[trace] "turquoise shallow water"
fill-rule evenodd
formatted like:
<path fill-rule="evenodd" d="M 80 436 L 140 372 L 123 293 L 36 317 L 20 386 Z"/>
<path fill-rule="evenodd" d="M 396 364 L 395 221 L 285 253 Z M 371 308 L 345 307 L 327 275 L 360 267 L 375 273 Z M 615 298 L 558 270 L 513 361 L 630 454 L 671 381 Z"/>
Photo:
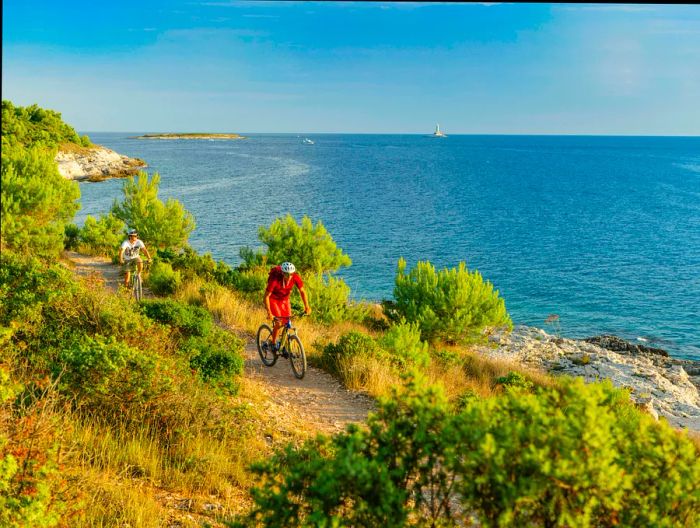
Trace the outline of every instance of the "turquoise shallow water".
<path fill-rule="evenodd" d="M 548 328 L 544 321 L 549 314 L 559 314 L 562 334 L 575 338 L 608 332 L 666 349 L 676 356 L 700 359 L 700 138 L 532 136 L 452 136 L 443 139 L 406 135 L 314 135 L 315 145 L 305 145 L 298 135 L 253 135 L 243 141 L 161 140 L 128 139 L 135 133 L 88 133 L 94 141 L 128 155 L 143 158 L 161 175 L 161 198 L 176 197 L 196 216 L 197 228 L 191 239 L 192 246 L 235 265 L 242 245 L 258 246 L 257 228 L 290 211 L 298 220 L 304 213 L 323 222 L 339 245 L 354 261 L 342 274 L 356 298 L 379 299 L 391 297 L 397 260 L 402 255 L 412 265 L 418 260 L 431 260 L 437 267 L 454 266 L 461 260 L 478 269 L 503 295 L 514 322 Z M 121 181 L 81 184 L 83 207 L 76 220 L 108 210 L 114 198 L 121 197 Z"/>

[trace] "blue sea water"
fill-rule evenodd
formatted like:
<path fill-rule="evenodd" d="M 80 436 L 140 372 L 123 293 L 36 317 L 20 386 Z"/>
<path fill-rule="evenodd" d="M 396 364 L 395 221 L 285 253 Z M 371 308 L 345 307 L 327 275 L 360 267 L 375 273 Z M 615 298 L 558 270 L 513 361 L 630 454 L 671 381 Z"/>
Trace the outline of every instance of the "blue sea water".
<path fill-rule="evenodd" d="M 160 197 L 177 197 L 196 218 L 197 227 L 190 240 L 193 247 L 236 266 L 241 246 L 259 246 L 256 229 L 287 213 L 319 219 L 354 263 L 341 273 L 357 299 L 377 300 L 391 297 L 397 261 L 402 255 L 412 267 L 418 260 L 429 260 L 439 268 L 456 266 L 461 260 L 480 271 L 500 292 L 515 323 L 553 329 L 543 322 L 551 314 L 559 314 L 562 334 L 573 338 L 609 333 L 668 349 L 674 356 L 700 359 L 700 137 L 478 136 L 452 136 L 440 139 L 415 135 L 312 135 L 315 145 L 305 145 L 299 135 L 251 135 L 245 140 L 130 140 L 134 133 L 88 133 L 93 141 L 127 155 L 146 159 L 149 171 L 161 174 Z M 76 220 L 108 211 L 114 199 L 121 197 L 121 180 L 97 183 L 81 183 L 82 209 Z"/>

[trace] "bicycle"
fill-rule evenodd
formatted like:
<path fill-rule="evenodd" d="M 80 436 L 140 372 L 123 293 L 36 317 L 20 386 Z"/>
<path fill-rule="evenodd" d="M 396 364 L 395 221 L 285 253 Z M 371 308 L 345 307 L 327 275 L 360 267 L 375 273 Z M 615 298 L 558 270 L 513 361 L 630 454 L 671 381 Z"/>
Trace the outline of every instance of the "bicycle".
<path fill-rule="evenodd" d="M 272 330 L 269 325 L 263 323 L 259 328 L 257 332 L 256 343 L 259 354 L 264 365 L 270 367 L 274 366 L 280 356 L 290 359 L 292 370 L 297 379 L 302 379 L 306 373 L 307 365 L 304 349 L 302 344 L 291 321 L 293 317 L 301 317 L 305 315 L 304 313 L 292 315 L 288 317 L 275 317 L 274 320 L 287 320 L 283 327 L 282 332 L 277 349 L 273 349 L 271 340 Z"/>
<path fill-rule="evenodd" d="M 137 302 L 140 302 L 143 297 L 143 287 L 141 274 L 138 270 L 138 266 L 134 266 L 134 269 L 131 273 L 129 284 L 129 288 L 133 293 L 134 297 Z M 145 259 L 143 262 L 143 272 L 147 269 L 150 263 L 150 259 Z"/>

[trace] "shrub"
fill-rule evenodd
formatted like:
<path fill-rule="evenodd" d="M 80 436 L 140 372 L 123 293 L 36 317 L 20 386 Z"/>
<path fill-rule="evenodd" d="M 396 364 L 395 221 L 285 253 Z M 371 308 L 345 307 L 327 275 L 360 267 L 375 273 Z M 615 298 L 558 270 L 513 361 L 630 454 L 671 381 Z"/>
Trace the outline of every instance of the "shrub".
<path fill-rule="evenodd" d="M 504 386 L 505 388 L 512 389 L 530 391 L 534 387 L 534 383 L 518 372 L 511 371 L 505 376 L 500 377 L 496 379 L 496 384 Z"/>
<path fill-rule="evenodd" d="M 39 316 L 39 311 L 43 304 L 72 289 L 69 282 L 69 272 L 64 268 L 58 265 L 48 265 L 33 257 L 19 255 L 9 251 L 3 251 L 0 255 L 0 325 L 7 326 L 13 321 L 25 321 Z"/>
<path fill-rule="evenodd" d="M 0 250 L 12 249 L 19 252 L 31 253 L 43 256 L 55 256 L 63 249 L 65 226 L 80 206 L 76 202 L 80 195 L 77 183 L 64 178 L 59 174 L 51 152 L 40 146 L 31 147 L 27 149 L 18 146 L 12 147 L 4 145 L 2 151 L 2 163 L 0 185 Z"/>
<path fill-rule="evenodd" d="M 248 269 L 238 269 L 234 270 L 227 276 L 225 285 L 229 285 L 250 298 L 260 301 L 267 285 L 269 270 L 266 268 L 259 267 Z"/>
<path fill-rule="evenodd" d="M 493 288 L 492 284 L 484 281 L 478 271 L 470 272 L 464 263 L 460 263 L 458 267 L 437 272 L 429 262 L 418 262 L 417 266 L 406 274 L 406 260 L 400 258 L 395 282 L 393 312 L 388 314 L 395 320 L 403 318 L 410 322 L 418 323 L 423 337 L 429 340 L 442 339 L 448 342 L 467 342 L 480 338 L 481 333 L 485 327 L 502 326 L 512 327 L 512 323 L 506 311 L 504 302 Z"/>
<path fill-rule="evenodd" d="M 88 254 L 108 256 L 114 259 L 117 255 L 121 244 L 125 238 L 126 226 L 123 221 L 117 218 L 111 213 L 107 215 L 101 215 L 97 220 L 89 215 L 86 218 L 83 227 L 79 230 L 78 241 L 78 247 L 80 251 Z"/>
<path fill-rule="evenodd" d="M 94 337 L 85 336 L 62 349 L 54 366 L 54 376 L 60 376 L 60 387 L 62 391 L 75 395 L 89 402 L 111 406 L 126 402 L 133 403 L 150 399 L 157 390 L 153 381 L 156 364 L 155 357 L 148 353 L 129 346 L 113 337 L 106 338 L 98 335 Z"/>
<path fill-rule="evenodd" d="M 430 361 L 429 347 L 427 343 L 421 341 L 421 335 L 417 324 L 411 323 L 404 322 L 391 326 L 387 332 L 379 340 L 380 346 L 397 358 L 402 365 L 408 365 L 424 368 L 428 366 Z"/>
<path fill-rule="evenodd" d="M 197 336 L 201 337 L 205 336 L 210 332 L 212 325 L 212 316 L 207 310 L 201 307 L 183 304 L 171 299 L 162 299 L 160 300 L 147 300 L 141 303 L 141 310 L 148 317 L 160 323 L 168 325 L 178 329 L 185 336 Z"/>
<path fill-rule="evenodd" d="M 243 349 L 243 342 L 231 333 L 215 328 L 207 337 L 191 337 L 183 345 L 182 350 L 189 358 L 190 366 L 197 371 L 202 380 L 224 388 L 228 393 L 235 393 L 237 386 L 232 378 L 242 373 L 244 363 L 242 355 Z"/>
<path fill-rule="evenodd" d="M 314 273 L 309 273 L 304 278 L 304 288 L 307 294 L 310 305 L 314 308 L 311 315 L 314 320 L 328 324 L 335 323 L 348 318 L 348 297 L 350 292 L 350 288 L 342 279 L 334 277 L 330 274 Z"/>
<path fill-rule="evenodd" d="M 324 366 L 332 372 L 339 373 L 339 365 L 344 361 L 351 358 L 361 356 L 375 356 L 381 354 L 381 350 L 378 344 L 372 337 L 357 331 L 352 331 L 345 334 L 338 339 L 337 343 L 329 343 L 324 347 L 321 360 Z"/>
<path fill-rule="evenodd" d="M 180 286 L 181 282 L 181 276 L 179 271 L 174 271 L 172 267 L 168 262 L 156 261 L 153 265 L 147 277 L 147 285 L 155 295 L 169 295 L 175 293 Z"/>
<path fill-rule="evenodd" d="M 259 263 L 265 262 L 279 264 L 285 261 L 292 261 L 300 272 L 309 271 L 318 272 L 336 271 L 341 267 L 351 265 L 351 259 L 338 248 L 331 236 L 319 220 L 314 227 L 310 218 L 305 215 L 302 219 L 301 224 L 297 224 L 294 218 L 289 214 L 284 218 L 278 218 L 267 228 L 259 227 L 259 238 L 267 247 L 267 252 L 264 258 L 248 249 L 242 251 L 242 255 L 249 254 L 252 262 Z"/>
<path fill-rule="evenodd" d="M 262 477 L 260 485 L 252 491 L 255 507 L 237 526 L 452 526 L 456 525 L 503 526 L 696 526 L 700 518 L 700 459 L 686 435 L 631 409 L 627 397 L 609 383 L 587 385 L 580 379 L 563 379 L 560 389 L 539 389 L 534 393 L 507 391 L 494 398 L 480 399 L 466 393 L 460 402 L 463 410 L 452 415 L 441 392 L 412 380 L 391 398 L 380 401 L 377 413 L 369 417 L 367 429 L 352 425 L 334 438 L 320 437 L 297 448 L 290 447 L 254 469 Z"/>
<path fill-rule="evenodd" d="M 186 245 L 189 235 L 195 227 L 194 217 L 186 211 L 180 201 L 170 198 L 164 204 L 158 197 L 159 174 L 155 173 L 150 180 L 146 172 L 140 171 L 137 178 L 132 177 L 127 179 L 123 184 L 124 200 L 120 203 L 115 200 L 112 209 L 112 214 L 130 227 L 138 230 L 140 238 L 148 245 L 158 248 L 181 248 Z"/>
<path fill-rule="evenodd" d="M 444 395 L 432 388 L 409 386 L 408 390 L 394 394 L 394 399 L 382 401 L 376 415 L 370 415 L 367 430 L 354 425 L 348 427 L 347 432 L 329 439 L 322 437 L 306 442 L 299 450 L 289 447 L 266 462 L 255 465 L 254 470 L 263 481 L 251 491 L 256 505 L 247 517 L 239 519 L 237 526 L 299 527 L 304 526 L 406 526 L 411 518 L 411 505 L 422 512 L 420 516 L 425 526 L 432 526 L 450 507 L 444 494 L 449 484 L 444 456 L 451 438 L 446 432 L 447 410 Z"/>

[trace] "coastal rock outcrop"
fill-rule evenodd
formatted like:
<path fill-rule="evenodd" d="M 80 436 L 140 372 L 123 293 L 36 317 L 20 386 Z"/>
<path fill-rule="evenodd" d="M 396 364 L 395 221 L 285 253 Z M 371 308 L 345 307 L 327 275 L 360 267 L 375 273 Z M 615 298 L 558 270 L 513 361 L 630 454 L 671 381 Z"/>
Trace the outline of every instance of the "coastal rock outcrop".
<path fill-rule="evenodd" d="M 60 174 L 67 179 L 77 180 L 100 181 L 106 179 L 132 176 L 140 169 L 146 166 L 145 162 L 137 158 L 131 158 L 120 154 L 110 149 L 98 145 L 91 147 L 78 147 L 67 150 L 59 150 L 55 159 Z"/>
<path fill-rule="evenodd" d="M 502 332 L 493 334 L 490 338 L 490 346 L 479 347 L 479 352 L 489 356 L 514 360 L 536 369 L 582 377 L 587 381 L 610 379 L 615 386 L 630 389 L 632 400 L 640 407 L 645 409 L 653 416 L 664 417 L 674 426 L 700 431 L 700 362 L 668 357 L 649 347 L 640 347 L 632 343 L 623 344 L 620 338 L 589 341 L 569 339 L 551 335 L 540 329 L 526 326 L 516 326 L 511 333 Z M 601 342 L 611 347 L 621 347 L 621 352 L 597 345 Z"/>

